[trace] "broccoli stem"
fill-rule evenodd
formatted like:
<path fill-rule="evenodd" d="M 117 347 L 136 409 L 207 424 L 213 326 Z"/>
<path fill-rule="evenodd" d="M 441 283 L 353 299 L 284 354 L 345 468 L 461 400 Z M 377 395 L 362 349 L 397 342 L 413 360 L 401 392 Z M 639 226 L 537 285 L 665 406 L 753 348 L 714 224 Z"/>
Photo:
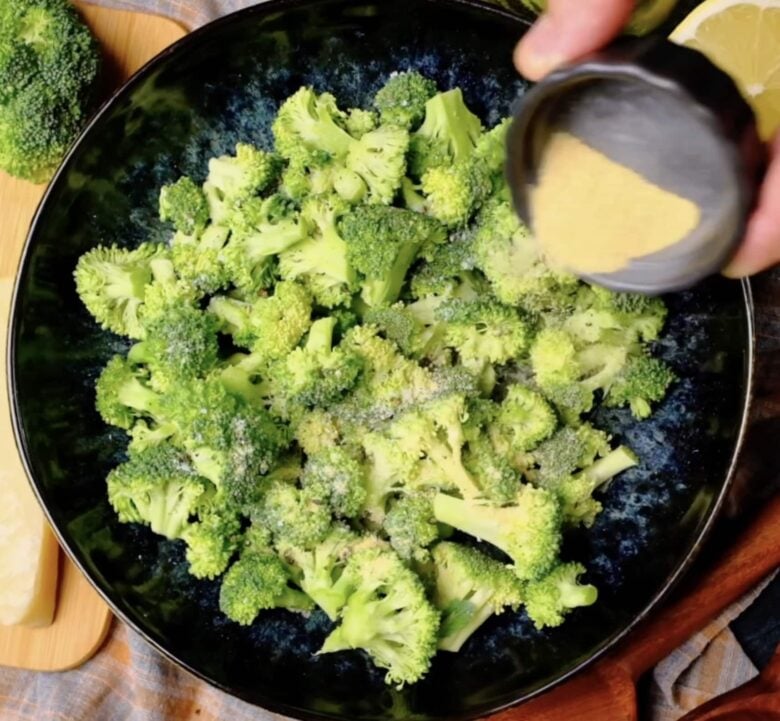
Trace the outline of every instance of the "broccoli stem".
<path fill-rule="evenodd" d="M 620 446 L 612 451 L 604 457 L 599 459 L 586 469 L 576 475 L 581 478 L 586 477 L 595 488 L 608 481 L 623 471 L 637 465 L 638 459 L 636 455 L 626 446 Z"/>
<path fill-rule="evenodd" d="M 491 544 L 508 554 L 510 546 L 502 528 L 496 517 L 496 509 L 490 506 L 484 506 L 474 503 L 469 503 L 461 499 L 439 492 L 434 498 L 433 503 L 434 516 L 439 522 L 463 531 L 476 538 Z"/>
<path fill-rule="evenodd" d="M 318 320 L 312 323 L 307 341 L 305 346 L 307 351 L 318 352 L 329 352 L 332 348 L 333 333 L 336 325 L 336 319 L 333 317 L 327 317 Z"/>

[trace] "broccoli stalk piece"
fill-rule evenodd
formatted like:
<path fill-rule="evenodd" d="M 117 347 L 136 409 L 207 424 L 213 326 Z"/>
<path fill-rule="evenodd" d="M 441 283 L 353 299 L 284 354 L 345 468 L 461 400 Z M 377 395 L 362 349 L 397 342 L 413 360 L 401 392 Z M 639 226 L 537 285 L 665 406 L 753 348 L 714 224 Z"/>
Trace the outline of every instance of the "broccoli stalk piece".
<path fill-rule="evenodd" d="M 434 515 L 438 521 L 497 547 L 509 556 L 514 564 L 513 569 L 518 578 L 528 581 L 540 578 L 551 569 L 557 558 L 561 541 L 561 510 L 555 495 L 544 489 L 538 489 L 528 485 L 521 485 L 512 506 L 497 507 L 476 499 L 460 499 L 440 492 L 433 499 Z"/>
<path fill-rule="evenodd" d="M 412 136 L 410 147 L 410 171 L 414 178 L 422 178 L 430 168 L 449 165 L 466 159 L 472 154 L 475 145 L 482 131 L 481 121 L 467 107 L 460 89 L 455 89 L 437 94 L 425 103 L 425 117 L 421 126 Z"/>
<path fill-rule="evenodd" d="M 382 124 L 399 126 L 408 130 L 413 130 L 418 127 L 425 117 L 426 102 L 438 92 L 435 82 L 414 71 L 391 73 L 386 83 L 376 94 L 374 98 L 374 105 L 379 112 Z"/>
<path fill-rule="evenodd" d="M 315 495 L 329 505 L 334 515 L 343 518 L 356 518 L 362 510 L 366 497 L 365 470 L 361 463 L 342 447 L 334 446 L 325 448 L 309 456 L 305 464 L 301 480 L 302 486 L 311 490 Z"/>
<path fill-rule="evenodd" d="M 445 541 L 436 545 L 432 551 L 435 570 L 435 589 L 432 602 L 442 613 L 442 621 L 439 633 L 438 648 L 450 652 L 458 652 L 464 644 L 492 615 L 501 613 L 508 607 L 516 610 L 524 600 L 523 585 L 508 566 L 486 556 L 477 550 L 460 544 Z"/>
<path fill-rule="evenodd" d="M 154 278 L 152 260 L 165 256 L 166 250 L 163 246 L 146 243 L 133 250 L 121 249 L 115 246 L 107 247 L 99 246 L 87 252 L 80 257 L 74 273 L 77 292 L 87 309 L 103 328 L 133 338 L 143 338 L 145 333 L 141 313 L 146 291 Z"/>
<path fill-rule="evenodd" d="M 85 123 L 95 101 L 101 62 L 98 44 L 73 6 L 65 0 L 4 0 L 0 13 L 0 169 L 12 175 L 37 183 L 48 181 Z"/>
<path fill-rule="evenodd" d="M 400 686 L 417 681 L 425 675 L 435 654 L 440 615 L 427 599 L 424 588 L 418 577 L 391 551 L 379 548 L 357 550 L 348 561 L 339 583 L 351 591 L 341 612 L 341 622 L 326 639 L 319 653 L 329 653 L 352 649 L 363 649 L 379 667 L 387 669 L 386 682 Z"/>
<path fill-rule="evenodd" d="M 560 563 L 544 577 L 527 585 L 525 593 L 525 606 L 527 614 L 537 628 L 555 627 L 563 623 L 565 615 L 573 608 L 590 606 L 596 602 L 598 595 L 596 587 L 589 584 L 579 584 L 578 577 L 587 571 L 580 563 Z"/>
<path fill-rule="evenodd" d="M 417 213 L 397 208 L 374 206 L 356 207 L 344 216 L 338 226 L 346 244 L 348 262 L 363 276 L 361 297 L 370 306 L 390 305 L 397 300 L 409 268 L 416 257 L 446 240 L 444 229 L 438 222 Z"/>
<path fill-rule="evenodd" d="M 337 227 L 338 219 L 346 211 L 346 204 L 337 197 L 311 199 L 303 207 L 302 216 L 315 230 L 310 237 L 280 255 L 279 268 L 281 276 L 288 281 L 298 279 L 307 286 L 317 303 L 329 308 L 349 303 L 356 280 L 356 275 L 348 257 L 347 246 Z"/>
<path fill-rule="evenodd" d="M 425 563 L 431 559 L 428 549 L 439 537 L 440 531 L 433 513 L 432 502 L 428 495 L 414 493 L 403 495 L 392 503 L 383 523 L 383 528 L 389 538 L 391 546 L 403 560 Z"/>
<path fill-rule="evenodd" d="M 357 535 L 344 525 L 335 525 L 323 540 L 307 550 L 295 545 L 283 544 L 278 545 L 280 555 L 291 569 L 296 583 L 327 615 L 332 621 L 336 621 L 347 599 L 349 585 L 339 582 L 345 566 L 358 540 Z"/>
<path fill-rule="evenodd" d="M 208 490 L 208 483 L 195 472 L 186 455 L 167 444 L 163 444 L 130 454 L 129 459 L 112 470 L 107 477 L 108 499 L 122 523 L 145 523 L 156 533 L 171 539 L 182 537 L 201 500 Z"/>
<path fill-rule="evenodd" d="M 409 135 L 403 128 L 389 126 L 383 126 L 365 134 L 350 147 L 346 160 L 346 167 L 361 179 L 368 191 L 367 202 L 388 205 L 393 201 L 406 171 L 406 155 L 409 144 Z M 358 185 L 353 192 L 342 186 L 339 194 L 349 199 L 362 197 Z M 341 176 L 338 182 L 345 182 L 345 177 Z"/>

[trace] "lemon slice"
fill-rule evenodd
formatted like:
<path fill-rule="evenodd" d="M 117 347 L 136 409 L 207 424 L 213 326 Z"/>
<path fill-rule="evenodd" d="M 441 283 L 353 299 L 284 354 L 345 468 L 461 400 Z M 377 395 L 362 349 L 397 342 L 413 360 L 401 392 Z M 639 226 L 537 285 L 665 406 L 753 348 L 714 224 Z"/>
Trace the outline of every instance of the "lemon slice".
<path fill-rule="evenodd" d="M 675 42 L 701 51 L 714 63 L 734 78 L 744 96 L 756 112 L 761 137 L 768 140 L 780 127 L 780 0 L 707 0 L 689 14 L 671 34 L 670 39 Z"/>

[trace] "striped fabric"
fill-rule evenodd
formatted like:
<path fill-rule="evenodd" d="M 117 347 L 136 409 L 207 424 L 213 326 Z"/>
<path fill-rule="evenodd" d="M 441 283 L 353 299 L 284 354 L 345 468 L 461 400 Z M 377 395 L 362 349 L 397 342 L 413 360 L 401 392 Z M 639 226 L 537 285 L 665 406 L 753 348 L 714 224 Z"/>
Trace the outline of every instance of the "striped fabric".
<path fill-rule="evenodd" d="M 250 706 L 206 685 L 167 661 L 122 623 L 116 621 L 108 639 L 96 656 L 79 668 L 65 673 L 40 673 L 0 668 L 0 720 L 11 721 L 284 721 L 283 717 Z M 751 679 L 758 673 L 727 626 L 752 603 L 763 588 L 762 584 L 664 660 L 654 670 L 648 708 L 642 708 L 644 717 L 656 721 L 675 721 L 688 710 Z M 194 29 L 224 14 L 255 4 L 256 0 L 87 0 L 93 4 L 125 10 L 139 10 L 170 17 L 189 29 Z M 496 0 L 508 5 L 514 0 Z"/>

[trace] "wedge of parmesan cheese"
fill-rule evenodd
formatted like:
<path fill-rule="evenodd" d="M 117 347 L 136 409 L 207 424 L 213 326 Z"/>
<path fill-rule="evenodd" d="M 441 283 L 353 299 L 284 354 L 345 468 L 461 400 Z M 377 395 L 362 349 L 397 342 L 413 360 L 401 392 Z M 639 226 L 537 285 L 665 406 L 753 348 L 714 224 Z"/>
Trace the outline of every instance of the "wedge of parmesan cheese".
<path fill-rule="evenodd" d="M 0 284 L 0 359 L 2 363 L 0 374 L 0 624 L 38 627 L 50 625 L 54 616 L 56 596 L 59 552 L 58 545 L 29 484 L 15 445 L 11 423 L 5 370 L 7 323 L 12 284 L 4 279 Z"/>

